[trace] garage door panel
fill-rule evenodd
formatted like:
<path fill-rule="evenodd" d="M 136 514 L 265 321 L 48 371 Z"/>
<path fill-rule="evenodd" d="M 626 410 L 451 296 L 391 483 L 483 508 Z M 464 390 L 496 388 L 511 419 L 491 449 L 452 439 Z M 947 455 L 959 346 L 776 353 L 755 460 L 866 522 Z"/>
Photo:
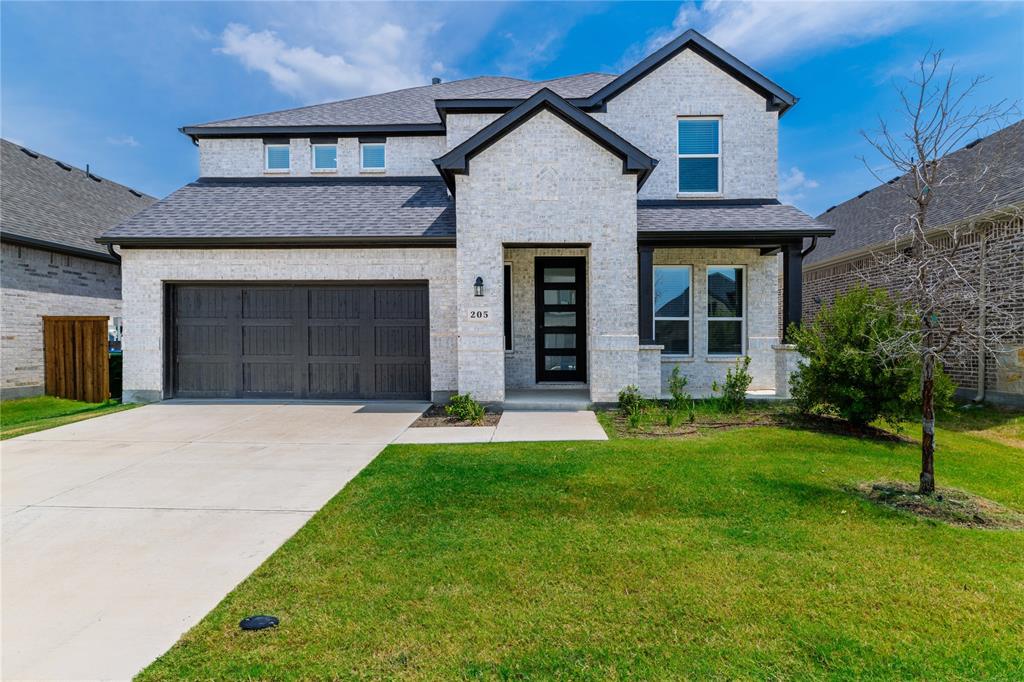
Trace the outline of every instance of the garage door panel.
<path fill-rule="evenodd" d="M 173 343 L 173 392 L 180 397 L 330 398 L 347 399 L 372 398 L 423 399 L 429 397 L 429 309 L 426 285 L 373 285 L 356 283 L 331 285 L 180 285 L 175 288 L 174 325 L 170 332 Z"/>

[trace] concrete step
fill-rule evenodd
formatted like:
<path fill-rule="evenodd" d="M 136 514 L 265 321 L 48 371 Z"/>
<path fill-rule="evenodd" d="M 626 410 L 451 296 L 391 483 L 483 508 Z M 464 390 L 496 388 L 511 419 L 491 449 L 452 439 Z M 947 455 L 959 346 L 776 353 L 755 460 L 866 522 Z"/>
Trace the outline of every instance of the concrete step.
<path fill-rule="evenodd" d="M 504 411 L 579 411 L 592 409 L 588 389 L 557 389 L 543 388 L 545 389 L 507 390 L 503 407 Z"/>

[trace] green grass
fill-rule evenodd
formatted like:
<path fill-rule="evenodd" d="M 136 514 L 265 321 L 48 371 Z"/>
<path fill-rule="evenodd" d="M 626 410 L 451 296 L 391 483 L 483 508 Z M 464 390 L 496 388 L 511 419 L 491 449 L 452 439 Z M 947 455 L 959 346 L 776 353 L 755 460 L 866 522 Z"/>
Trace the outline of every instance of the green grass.
<path fill-rule="evenodd" d="M 214 679 L 909 679 L 1024 679 L 1024 533 L 956 528 L 869 503 L 846 490 L 862 480 L 916 480 L 918 457 L 915 445 L 768 427 L 717 432 L 687 439 L 445 446 L 391 446 L 173 648 L 140 675 L 143 680 Z M 938 481 L 1024 511 L 1024 451 L 970 432 L 939 431 Z M 237 621 L 256 612 L 278 615 L 282 625 L 263 632 L 239 632 Z"/>
<path fill-rule="evenodd" d="M 7 439 L 106 414 L 132 408 L 135 404 L 122 404 L 117 401 L 108 401 L 101 403 L 90 403 L 47 396 L 0 401 L 0 439 Z"/>

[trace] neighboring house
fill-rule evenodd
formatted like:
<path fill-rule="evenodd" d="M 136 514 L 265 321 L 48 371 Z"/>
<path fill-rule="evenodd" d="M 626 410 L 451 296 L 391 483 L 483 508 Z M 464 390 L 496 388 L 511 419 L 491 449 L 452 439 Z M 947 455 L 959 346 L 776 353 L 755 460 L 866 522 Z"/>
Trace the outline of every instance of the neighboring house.
<path fill-rule="evenodd" d="M 5 399 L 43 394 L 44 387 L 42 316 L 85 315 L 109 316 L 113 321 L 121 315 L 120 269 L 117 258 L 95 240 L 100 234 L 153 203 L 154 198 L 2 139 L 0 163 L 0 241 L 3 245 L 0 266 L 0 297 L 3 309 L 0 322 L 0 397 Z"/>
<path fill-rule="evenodd" d="M 935 190 L 927 226 L 934 242 L 950 253 L 951 241 L 948 235 L 955 226 L 969 232 L 953 256 L 961 275 L 984 290 L 987 300 L 999 300 L 999 306 L 1020 321 L 1024 320 L 1024 122 L 1018 122 L 949 154 L 943 161 L 944 184 Z M 831 302 L 836 294 L 860 283 L 887 289 L 912 273 L 897 274 L 885 266 L 884 250 L 893 251 L 894 236 L 904 234 L 914 205 L 900 188 L 907 176 L 895 178 L 823 213 L 817 219 L 837 229 L 833 238 L 825 241 L 808 257 L 804 267 L 804 320 L 812 320 L 822 304 Z M 944 367 L 958 385 L 961 396 L 1024 404 L 1024 332 L 1010 337 L 1000 352 L 947 358 Z M 951 302 L 949 308 L 972 331 L 984 322 L 979 310 L 964 303 Z"/>
<path fill-rule="evenodd" d="M 750 355 L 755 390 L 775 391 L 778 347 L 779 263 L 784 262 L 785 317 L 800 320 L 801 248 L 804 237 L 831 235 L 832 229 L 777 201 L 777 122 L 797 98 L 695 32 L 689 30 L 620 76 L 592 73 L 538 82 L 501 77 L 481 77 L 182 128 L 199 147 L 201 177 L 108 233 L 100 241 L 120 246 L 125 287 L 125 394 L 134 400 L 189 397 L 407 398 L 443 400 L 458 390 L 495 403 L 517 388 L 582 387 L 594 402 L 613 402 L 622 388 L 636 383 L 647 395 L 659 394 L 672 367 L 680 366 L 694 393 L 707 393 L 739 356 Z"/>

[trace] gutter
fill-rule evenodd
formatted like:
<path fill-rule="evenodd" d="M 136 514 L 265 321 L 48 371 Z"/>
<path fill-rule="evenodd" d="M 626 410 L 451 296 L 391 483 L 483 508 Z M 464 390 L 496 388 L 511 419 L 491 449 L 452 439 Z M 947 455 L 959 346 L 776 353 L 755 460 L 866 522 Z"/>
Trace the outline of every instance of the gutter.
<path fill-rule="evenodd" d="M 804 258 L 816 249 L 818 240 L 818 236 L 813 236 L 811 244 L 805 249 L 801 251 L 801 258 Z"/>
<path fill-rule="evenodd" d="M 58 253 L 104 262 L 119 263 L 119 258 L 95 251 L 79 247 L 71 246 L 46 240 L 14 234 L 5 231 L 0 234 L 0 241 L 17 245 L 51 251 Z"/>

